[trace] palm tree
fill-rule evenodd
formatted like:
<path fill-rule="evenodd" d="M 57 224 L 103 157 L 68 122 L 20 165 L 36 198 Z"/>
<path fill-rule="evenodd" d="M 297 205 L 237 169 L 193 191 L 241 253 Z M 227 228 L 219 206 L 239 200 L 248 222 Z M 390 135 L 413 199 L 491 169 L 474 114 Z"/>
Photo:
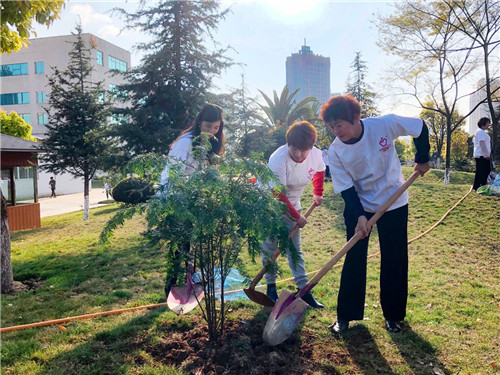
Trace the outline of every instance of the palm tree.
<path fill-rule="evenodd" d="M 294 122 L 298 120 L 307 120 L 312 119 L 314 115 L 309 104 L 317 101 L 317 99 L 313 97 L 307 97 L 296 104 L 295 103 L 294 97 L 300 89 L 295 90 L 291 95 L 287 85 L 285 85 L 279 97 L 274 89 L 273 91 L 274 97 L 274 101 L 263 92 L 258 90 L 266 101 L 267 105 L 263 105 L 257 102 L 257 104 L 265 114 L 265 116 L 259 116 L 258 119 L 271 128 L 286 128 Z"/>

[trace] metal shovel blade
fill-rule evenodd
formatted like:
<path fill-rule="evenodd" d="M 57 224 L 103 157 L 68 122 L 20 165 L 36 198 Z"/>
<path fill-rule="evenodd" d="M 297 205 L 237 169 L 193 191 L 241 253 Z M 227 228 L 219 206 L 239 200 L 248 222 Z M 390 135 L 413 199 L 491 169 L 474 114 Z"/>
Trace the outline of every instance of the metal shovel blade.
<path fill-rule="evenodd" d="M 242 289 L 250 300 L 259 304 L 267 307 L 271 307 L 275 306 L 275 302 L 271 299 L 265 294 L 261 292 L 259 292 L 252 288 L 248 288 L 246 289 Z"/>
<path fill-rule="evenodd" d="M 185 314 L 193 310 L 204 297 L 204 291 L 202 285 L 192 284 L 187 284 L 183 286 L 176 286 L 172 287 L 168 296 L 167 300 L 167 304 L 170 309 L 174 312 L 179 315 Z"/>
<path fill-rule="evenodd" d="M 245 293 L 250 300 L 264 306 L 269 307 L 274 307 L 276 303 L 265 294 L 255 290 L 257 284 L 262 278 L 266 272 L 266 267 L 264 266 L 252 281 L 250 287 L 244 290 Z M 291 230 L 289 234 L 288 238 L 292 238 L 301 228 L 296 224 Z M 317 205 L 313 202 L 304 215 L 307 219 Z M 280 250 L 276 249 L 271 258 L 271 262 L 274 262 L 280 254 Z"/>
<path fill-rule="evenodd" d="M 297 324 L 306 310 L 310 306 L 298 296 L 298 293 L 292 293 L 286 290 L 283 290 L 276 303 L 266 323 L 263 334 L 263 340 L 268 344 L 272 346 L 280 344 L 288 338 L 293 332 Z"/>
<path fill-rule="evenodd" d="M 362 235 L 361 231 L 357 231 L 354 235 L 342 248 L 339 252 L 335 254 L 303 288 L 296 295 L 286 291 L 283 291 L 271 313 L 264 329 L 263 337 L 264 341 L 270 345 L 276 345 L 282 342 L 291 335 L 296 325 L 302 316 L 305 310 L 309 306 L 300 298 L 312 289 L 321 279 L 338 261 L 342 257 L 361 239 Z M 377 221 L 399 197 L 420 175 L 420 171 L 415 171 L 402 186 L 401 185 L 398 189 L 377 211 L 368 221 L 368 224 L 371 228 Z"/>

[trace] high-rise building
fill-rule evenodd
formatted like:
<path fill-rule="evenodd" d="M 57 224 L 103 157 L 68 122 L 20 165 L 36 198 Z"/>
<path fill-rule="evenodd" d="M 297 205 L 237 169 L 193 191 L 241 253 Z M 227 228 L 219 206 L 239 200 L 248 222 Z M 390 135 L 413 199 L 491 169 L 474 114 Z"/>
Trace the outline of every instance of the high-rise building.
<path fill-rule="evenodd" d="M 30 39 L 28 47 L 9 54 L 5 53 L 1 54 L 0 87 L 0 108 L 9 113 L 13 111 L 19 114 L 33 128 L 32 135 L 40 140 L 45 137 L 46 125 L 49 121 L 48 112 L 44 109 L 49 105 L 50 91 L 47 76 L 53 73 L 53 66 L 61 70 L 66 70 L 70 59 L 69 54 L 78 35 L 65 35 L 63 36 Z M 92 82 L 102 82 L 103 95 L 114 95 L 117 86 L 124 83 L 123 75 L 115 73 L 130 70 L 131 62 L 130 52 L 91 34 L 86 33 L 81 35 L 83 41 L 87 47 L 91 47 L 91 64 L 93 68 Z M 83 191 L 83 179 L 79 179 L 69 174 L 60 174 L 56 176 L 59 194 L 75 193 Z M 48 183 L 49 177 L 55 175 L 39 170 L 35 172 L 38 182 L 38 192 L 40 196 L 48 195 L 50 191 Z M 24 179 L 34 179 L 33 174 L 29 174 L 29 170 L 23 167 L 22 172 L 14 176 L 17 186 L 22 186 Z M 7 180 L 10 175 L 8 170 L 2 170 L 2 190 L 4 190 L 4 176 Z"/>
<path fill-rule="evenodd" d="M 9 54 L 5 53 L 1 54 L 0 91 L 1 95 L 0 107 L 7 112 L 14 111 L 33 127 L 32 135 L 40 140 L 44 138 L 45 126 L 48 122 L 48 115 L 44 108 L 48 105 L 50 94 L 47 76 L 52 74 L 52 66 L 62 70 L 66 70 L 70 59 L 68 54 L 73 47 L 72 43 L 76 41 L 77 35 L 65 35 L 63 36 L 30 39 L 28 47 Z M 113 74 L 117 71 L 124 72 L 130 68 L 131 59 L 130 52 L 91 34 L 81 34 L 83 41 L 87 47 L 91 47 L 91 62 L 93 69 L 92 79 L 94 82 L 103 81 L 103 90 L 112 91 L 118 85 L 124 83 L 121 74 Z"/>
<path fill-rule="evenodd" d="M 291 93 L 300 87 L 300 91 L 294 96 L 297 102 L 309 96 L 317 98 L 320 103 L 324 103 L 330 98 L 330 58 L 314 54 L 309 46 L 306 45 L 305 39 L 304 44 L 298 53 L 294 53 L 286 59 L 286 83 Z"/>

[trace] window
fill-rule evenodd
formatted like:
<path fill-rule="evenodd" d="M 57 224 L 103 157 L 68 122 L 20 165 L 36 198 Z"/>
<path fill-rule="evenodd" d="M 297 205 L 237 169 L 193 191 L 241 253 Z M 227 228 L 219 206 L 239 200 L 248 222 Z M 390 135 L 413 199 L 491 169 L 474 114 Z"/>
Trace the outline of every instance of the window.
<path fill-rule="evenodd" d="M 38 116 L 38 124 L 40 125 L 44 125 L 48 124 L 48 117 L 47 113 L 39 113 Z"/>
<path fill-rule="evenodd" d="M 103 53 L 100 51 L 96 51 L 96 58 L 97 64 L 103 66 Z"/>
<path fill-rule="evenodd" d="M 45 72 L 44 62 L 35 62 L 35 74 L 44 74 Z"/>
<path fill-rule="evenodd" d="M 0 101 L 0 105 L 7 105 L 24 104 L 28 104 L 30 103 L 29 96 L 29 92 L 25 92 L 23 93 L 15 93 L 1 94 Z"/>
<path fill-rule="evenodd" d="M 27 113 L 28 114 L 19 114 L 19 115 L 27 124 L 31 124 L 31 114 Z"/>
<path fill-rule="evenodd" d="M 14 177 L 16 180 L 25 179 L 33 179 L 33 171 L 32 167 L 15 167 L 14 172 Z"/>
<path fill-rule="evenodd" d="M 18 64 L 1 65 L 1 76 L 9 76 L 24 75 L 28 75 L 28 63 L 20 63 Z"/>
<path fill-rule="evenodd" d="M 111 56 L 108 56 L 108 65 L 109 69 L 113 70 L 117 70 L 121 72 L 126 72 L 127 70 L 127 63 L 123 61 L 118 59 Z"/>
<path fill-rule="evenodd" d="M 46 101 L 46 94 L 43 90 L 42 92 L 37 92 L 37 103 L 45 103 Z"/>

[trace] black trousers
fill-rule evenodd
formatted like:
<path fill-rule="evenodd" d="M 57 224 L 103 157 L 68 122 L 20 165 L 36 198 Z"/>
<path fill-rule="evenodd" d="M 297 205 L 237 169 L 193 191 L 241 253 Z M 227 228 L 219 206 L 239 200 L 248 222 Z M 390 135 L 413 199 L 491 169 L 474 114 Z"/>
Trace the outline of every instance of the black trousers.
<path fill-rule="evenodd" d="M 487 178 L 489 174 L 491 171 L 491 161 L 483 157 L 479 157 L 481 158 L 475 158 L 476 166 L 475 176 L 474 180 L 473 189 L 476 190 L 481 186 L 486 185 L 487 183 Z"/>
<path fill-rule="evenodd" d="M 377 222 L 381 255 L 380 286 L 380 299 L 384 317 L 387 319 L 399 321 L 403 320 L 406 314 L 406 307 L 408 291 L 408 241 L 407 237 L 408 205 L 399 208 L 385 213 Z M 347 254 L 342 271 L 340 287 L 338 298 L 337 315 L 338 319 L 347 321 L 356 320 L 362 320 L 364 316 L 364 310 L 366 286 L 366 277 L 368 242 L 369 237 L 359 241 Z M 357 221 L 357 217 L 344 212 L 348 240 L 353 236 Z M 373 214 L 368 214 L 368 218 L 372 218 Z"/>
<path fill-rule="evenodd" d="M 181 250 L 177 249 L 173 252 L 172 260 L 173 260 L 171 272 L 167 273 L 165 281 L 165 286 L 164 290 L 167 298 L 171 288 L 173 286 L 179 281 L 178 278 L 179 274 L 183 271 L 181 270 L 182 264 L 182 260 L 180 256 L 182 251 L 185 256 L 190 253 L 190 242 L 187 241 L 180 244 Z M 188 266 L 188 262 L 186 259 L 185 264 L 186 270 Z"/>

